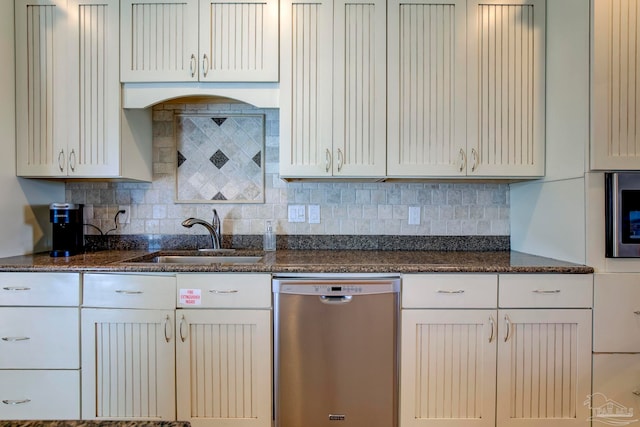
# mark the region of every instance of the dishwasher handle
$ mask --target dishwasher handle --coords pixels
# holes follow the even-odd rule
[[[353,297],[349,295],[337,296],[326,295],[322,295],[319,297],[322,303],[327,304],[346,304],[350,302],[351,302]]]

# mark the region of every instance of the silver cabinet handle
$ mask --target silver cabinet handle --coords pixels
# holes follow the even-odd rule
[[[465,293],[465,290],[461,289],[459,290],[438,290],[437,293],[442,294],[461,294]]]
[[[474,147],[471,151],[472,157],[472,164],[471,171],[474,172],[475,172],[478,165],[478,154]]]
[[[8,405],[14,405],[25,404],[31,402],[31,400],[29,399],[22,399],[20,400],[2,400],[2,403]]]
[[[30,340],[30,337],[27,337],[23,336],[21,337],[4,337],[3,336],[2,341],[9,342],[17,342]]]
[[[207,55],[205,53],[203,56],[203,66],[202,64],[203,72],[203,77],[205,77],[206,79],[209,69],[209,60]]]
[[[459,172],[463,172],[466,166],[466,157],[465,153],[463,149],[460,149],[459,156],[460,163],[459,166]]]
[[[344,156],[341,149],[339,147],[338,149],[338,172],[341,172],[342,168],[344,164]]]
[[[632,312],[636,315],[640,315],[640,310],[636,311]]]
[[[143,291],[138,291],[120,290],[116,290],[115,292],[119,294],[128,295],[138,295],[143,294]]]
[[[561,292],[561,290],[557,289],[553,290],[549,290],[537,289],[532,291],[533,293],[542,294],[557,294]]]
[[[64,150],[61,150],[58,157],[58,163],[60,172],[64,172],[65,161],[65,157]]]
[[[327,173],[330,171],[331,165],[331,153],[329,149],[326,149],[326,150],[325,169]]]
[[[196,77],[195,76],[196,71],[197,67],[197,60],[195,54],[192,54],[190,60],[190,73],[192,78]]]
[[[640,396],[640,390],[633,390],[632,393],[633,394],[636,396]]]
[[[28,291],[32,289],[28,287],[14,287],[6,286],[8,287],[3,287],[3,290],[8,291]]]
[[[491,333],[489,339],[489,343],[491,343],[493,341],[495,333],[495,321],[493,316],[491,315],[489,318],[490,325],[491,329]]]
[[[237,290],[219,290],[213,289],[208,291],[211,293],[214,294],[234,294],[240,292]]]
[[[165,331],[165,338],[167,343],[169,343],[171,339],[171,329],[170,320],[171,320],[169,315],[167,315],[165,319],[164,327]]]
[[[179,330],[181,342],[185,342],[187,337],[185,332],[183,332],[183,327],[187,325],[187,323],[184,315],[182,315]]]
[[[76,155],[74,149],[72,149],[69,155],[69,166],[72,172],[75,172],[76,162]]]
[[[505,315],[506,334],[505,335],[504,342],[507,342],[511,337],[511,323],[510,319],[508,315]]]

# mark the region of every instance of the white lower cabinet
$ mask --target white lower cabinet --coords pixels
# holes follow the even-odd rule
[[[582,302],[592,300],[592,275],[581,276],[544,275],[542,280],[536,275],[454,275],[446,277],[426,274],[403,276],[400,427],[427,426],[572,426],[583,425],[589,419],[589,410],[582,403],[591,390],[591,309]],[[519,284],[522,294],[547,295],[551,299],[543,302],[521,294],[515,301],[501,295],[503,290]],[[475,301],[466,296],[476,294],[479,287],[485,296]],[[559,300],[568,300],[564,308],[546,309],[545,304],[555,308]],[[583,297],[575,299],[576,287],[582,286]],[[451,309],[447,309],[442,298],[448,298]],[[487,303],[492,300],[494,309],[487,308]],[[509,302],[521,301],[511,309]]]
[[[25,273],[0,273],[0,420],[39,419],[78,419],[80,415],[80,378],[79,317],[80,275],[72,273]]]
[[[175,420],[175,301],[175,277],[171,275],[111,274],[85,274],[83,282],[83,307],[81,311],[82,381],[82,419],[92,419]]]
[[[640,274],[626,273],[595,274],[593,370],[593,393],[588,403],[592,410],[593,424],[625,425],[637,422],[640,418],[640,341],[638,333],[640,329]]]
[[[269,427],[271,423],[271,316],[270,310],[246,310],[187,309],[177,311],[178,335],[176,351],[177,365],[177,420],[189,421],[193,427],[208,426]]]
[[[178,307],[189,307],[176,310],[177,335],[176,344],[177,372],[177,420],[188,421],[195,427],[215,426],[234,427],[270,427],[272,422],[272,391],[271,276],[267,274],[178,274]],[[185,299],[187,295],[200,298]]]

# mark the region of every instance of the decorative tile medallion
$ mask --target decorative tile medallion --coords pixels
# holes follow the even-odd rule
[[[177,166],[176,183],[176,201],[181,202],[203,202],[264,203],[264,146],[265,134],[264,115],[186,115],[176,115]]]

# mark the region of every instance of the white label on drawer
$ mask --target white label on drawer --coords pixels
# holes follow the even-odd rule
[[[201,289],[180,289],[179,295],[180,303],[186,305],[201,305]]]

